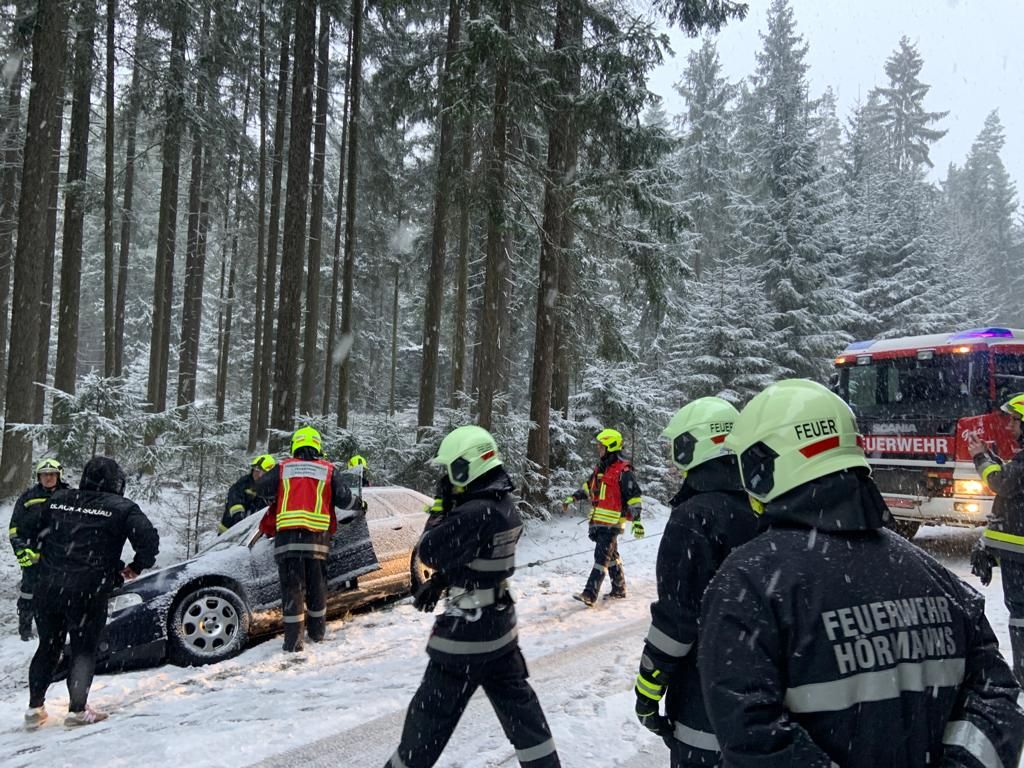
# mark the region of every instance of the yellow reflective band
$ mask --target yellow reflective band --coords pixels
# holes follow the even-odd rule
[[[296,510],[279,514],[277,520],[277,526],[278,530],[289,527],[298,526],[305,527],[315,531],[325,531],[329,529],[329,517],[325,515],[317,515],[309,511],[303,510]]]
[[[286,510],[288,507],[288,502],[290,490],[290,478],[285,473],[281,473],[282,484],[283,488],[283,493],[279,508],[281,510]]]
[[[607,486],[603,481],[600,487],[599,500],[604,500],[606,497]]]
[[[990,475],[996,472],[1002,471],[1002,467],[998,464],[992,463],[985,466],[981,473],[982,479],[986,481]]]
[[[229,512],[244,511],[245,507],[241,504],[236,504],[229,507]]]
[[[218,533],[222,533],[228,530],[227,526],[223,524],[219,524],[218,527]]]
[[[10,527],[9,530],[9,536],[13,538],[13,537],[17,535],[17,528],[15,527]]]
[[[663,696],[664,686],[651,682],[644,678],[641,673],[636,677],[635,690],[640,694],[654,701],[659,701]]]
[[[433,512],[443,512],[443,502],[441,498],[435,498],[432,505],[428,506],[428,511]]]
[[[39,504],[44,502],[48,500],[45,496],[40,498],[35,498],[29,499],[25,501],[23,506],[27,507]]]
[[[621,513],[617,510],[611,510],[598,507],[595,507],[591,514],[591,520],[616,525],[621,519]]]
[[[759,516],[763,514],[765,509],[764,503],[752,496],[748,496],[748,500],[751,507],[754,512]]]
[[[318,516],[323,515],[323,494],[325,483],[324,481],[318,481],[316,491],[316,502],[314,510],[314,514]]]
[[[633,497],[626,502],[627,506],[632,506],[641,504],[642,500],[641,497]]]
[[[995,540],[1024,547],[1024,536],[1016,535],[990,529],[986,529],[983,535],[986,538]]]

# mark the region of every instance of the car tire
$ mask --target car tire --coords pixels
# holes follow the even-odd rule
[[[172,610],[168,635],[170,661],[181,666],[197,666],[214,663],[233,657],[244,649],[249,635],[250,613],[243,598],[236,592],[228,587],[206,586],[188,592],[176,602]]]
[[[901,536],[908,540],[912,540],[920,528],[921,523],[915,521],[897,520],[893,520],[893,530]]]
[[[415,594],[422,585],[428,581],[433,574],[434,570],[425,565],[419,557],[418,551],[418,547],[413,549],[410,561],[411,593]]]

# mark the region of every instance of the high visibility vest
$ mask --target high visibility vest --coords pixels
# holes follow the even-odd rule
[[[620,477],[623,471],[630,467],[627,461],[618,459],[606,468],[602,474],[597,469],[591,477],[588,489],[592,506],[590,517],[590,523],[614,526],[619,525],[622,519],[623,502],[620,484]]]
[[[293,458],[280,461],[280,485],[277,495],[276,530],[303,529],[318,532],[330,531],[332,524],[332,510],[331,481],[333,473],[333,465],[325,460],[306,460]]]

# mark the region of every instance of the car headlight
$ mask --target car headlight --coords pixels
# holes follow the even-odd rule
[[[976,496],[987,495],[991,493],[983,481],[970,479],[956,479],[954,482],[954,495]]]
[[[142,604],[143,602],[141,595],[134,593],[123,593],[110,598],[108,602],[108,613],[114,613],[133,606]]]

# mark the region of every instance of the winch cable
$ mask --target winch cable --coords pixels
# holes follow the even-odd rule
[[[516,568],[530,568],[550,563],[569,558],[593,553],[593,547],[581,551],[550,558],[533,561],[523,564],[516,564]],[[619,542],[620,547],[626,544],[632,544],[640,541],[653,539],[662,536],[664,531],[644,536],[643,539],[635,539]]]

